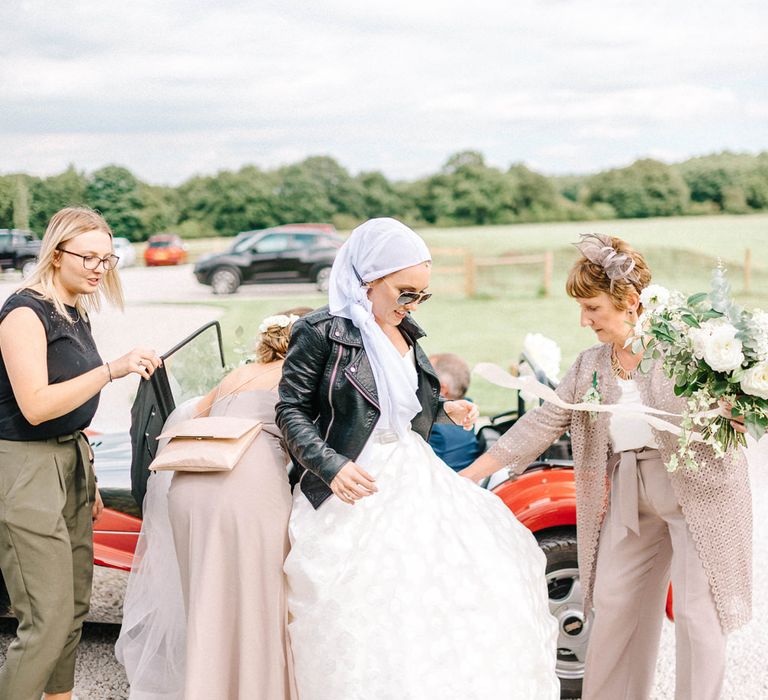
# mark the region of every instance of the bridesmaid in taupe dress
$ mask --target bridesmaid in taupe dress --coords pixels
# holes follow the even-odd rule
[[[287,527],[292,501],[286,469],[287,458],[274,422],[276,391],[291,328],[269,320],[287,321],[286,315],[269,318],[257,351],[259,361],[236,369],[199,405],[198,411],[208,405],[210,415],[256,418],[264,422],[263,430],[231,473],[198,473],[178,472],[174,475],[168,495],[169,514],[176,547],[187,618],[185,700],[232,700],[240,698],[296,699],[287,633],[283,563],[289,549]]]

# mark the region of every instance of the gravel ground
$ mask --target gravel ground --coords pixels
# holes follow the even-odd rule
[[[118,356],[135,345],[145,345],[163,351],[200,325],[217,317],[221,311],[213,307],[185,305],[197,301],[209,301],[215,298],[207,287],[198,284],[192,276],[190,265],[174,268],[131,268],[121,273],[128,304],[125,315],[110,313],[93,318],[94,331],[103,356]],[[768,633],[768,544],[768,439],[750,449],[755,518],[754,593],[754,621],[729,637],[728,647],[729,661],[722,700],[768,700]],[[77,665],[76,692],[81,700],[119,700],[128,697],[128,686],[123,670],[114,657],[113,647],[119,630],[118,625],[87,623],[85,629]],[[93,426],[103,431],[123,429],[135,386],[129,381],[115,383],[104,392],[102,405]],[[118,619],[126,578],[126,574],[97,568],[93,612],[100,619]],[[674,625],[665,622],[652,700],[668,700],[674,697]],[[237,294],[242,298],[281,296],[293,293],[305,295],[313,293],[314,285],[293,284],[243,287]],[[0,663],[16,625],[13,620],[0,620]],[[0,275],[0,304],[21,282],[16,275]],[[165,303],[184,302],[184,306],[156,306],[158,300]]]
[[[768,627],[768,436],[758,444],[752,442],[748,451],[753,493],[754,519],[754,587],[753,592],[754,618],[748,625],[730,635],[728,639],[728,663],[722,700],[768,700],[768,635],[765,631]],[[674,625],[665,620],[652,700],[669,700],[674,697]]]
[[[728,665],[722,700],[768,700],[768,636],[764,633],[768,625],[768,505],[768,440],[763,440],[759,446],[750,450],[755,519],[755,545],[754,618],[752,622],[728,638]],[[76,676],[76,692],[81,700],[120,700],[128,697],[128,686],[123,669],[115,659],[113,649],[119,630],[117,625],[86,623],[79,655]],[[127,576],[121,572],[105,570],[97,567],[95,578],[93,612],[100,619],[118,619]],[[674,697],[674,625],[665,621],[652,700],[669,700]],[[15,622],[3,619],[0,623],[0,663],[4,657],[4,651],[11,640]]]

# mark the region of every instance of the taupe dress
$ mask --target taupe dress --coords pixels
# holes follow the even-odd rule
[[[185,700],[292,699],[296,697],[286,629],[286,609],[283,564],[289,549],[287,528],[292,502],[286,469],[287,459],[274,424],[274,407],[278,396],[272,391],[254,390],[228,396],[214,405],[210,415],[263,419],[265,427],[233,471],[225,473],[175,473],[168,495],[169,514],[175,540],[187,616],[187,639]]]

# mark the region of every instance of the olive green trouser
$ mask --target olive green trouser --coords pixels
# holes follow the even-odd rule
[[[89,609],[93,566],[91,504],[94,494],[93,474],[87,439],[81,433],[42,441],[22,442],[0,440],[0,567],[18,623],[17,635],[8,649],[5,663],[0,670],[0,700],[39,700],[42,692],[61,693],[73,690],[76,649],[80,640],[83,622]]]

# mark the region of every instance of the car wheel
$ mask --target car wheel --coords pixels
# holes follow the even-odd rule
[[[34,259],[28,259],[23,262],[21,268],[21,273],[24,278],[28,277],[38,262]]]
[[[211,286],[214,294],[231,294],[235,292],[240,285],[240,277],[237,271],[231,268],[223,267],[215,270],[211,276]]]
[[[590,621],[585,617],[583,605],[583,594],[578,570],[577,545],[575,530],[544,535],[539,544],[547,559],[546,574],[550,611],[558,624],[557,658],[556,671],[561,683],[561,698],[580,698],[581,693],[587,647],[590,629]]]
[[[0,573],[0,617],[5,617],[11,615],[11,610],[10,601],[4,581]]]
[[[318,290],[322,292],[327,292],[329,288],[330,277],[331,273],[331,267],[327,266],[319,269],[316,275],[315,280]]]

